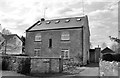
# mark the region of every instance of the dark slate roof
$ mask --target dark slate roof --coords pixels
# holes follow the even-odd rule
[[[54,29],[69,28],[76,27],[83,27],[85,25],[89,25],[84,23],[88,23],[88,19],[87,15],[85,16],[79,17],[65,18],[57,19],[49,20],[41,21],[37,21],[36,23],[26,30],[27,31],[41,30],[45,30]],[[79,21],[77,20],[80,19]]]
[[[107,47],[100,52],[102,53],[116,53],[114,51]]]

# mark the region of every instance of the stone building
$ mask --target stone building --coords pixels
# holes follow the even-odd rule
[[[60,57],[64,59],[72,58],[76,61],[78,62],[82,61],[83,64],[86,64],[89,59],[89,55],[90,41],[90,33],[89,28],[88,17],[86,16],[82,16],[84,17],[79,17],[65,18],[49,20],[41,19],[41,21],[38,21],[32,26],[26,30],[26,42],[25,49],[26,54],[31,56],[46,57],[50,58],[51,57]]]
[[[22,54],[22,45],[23,43],[20,37],[16,34],[11,34],[9,35],[2,35],[0,36],[4,38],[4,39],[1,44],[1,52],[4,54]]]

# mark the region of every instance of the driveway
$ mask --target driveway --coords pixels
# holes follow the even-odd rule
[[[99,68],[97,67],[81,67],[78,69],[82,69],[84,70],[77,75],[78,76],[99,76]]]

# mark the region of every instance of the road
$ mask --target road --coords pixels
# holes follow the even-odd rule
[[[98,76],[99,75],[98,71],[98,67],[81,67],[77,68],[84,71],[82,71],[78,74],[70,75],[59,75],[53,74],[55,75],[48,78],[67,78],[76,77],[87,78],[84,76],[89,76],[87,77],[94,76]],[[28,76],[27,76],[20,74],[17,73],[12,71],[0,71],[1,72],[0,76],[3,76],[3,77],[4,78],[4,76],[8,76],[10,77],[11,76],[17,76],[21,78],[24,77],[24,78],[28,77]],[[38,78],[38,77],[30,77],[28,78]],[[49,77],[47,76],[45,77],[45,78]],[[41,77],[40,77],[39,78],[42,78],[44,77]]]

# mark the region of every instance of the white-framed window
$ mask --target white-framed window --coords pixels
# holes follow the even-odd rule
[[[55,23],[56,24],[60,22],[60,20],[56,20]]]
[[[62,49],[61,52],[61,56],[63,59],[67,59],[70,58],[69,51],[69,49]]]
[[[66,19],[65,22],[66,23],[70,22],[70,19]]]
[[[36,24],[38,25],[37,26],[41,25],[43,23],[40,22]]]
[[[39,33],[35,35],[35,41],[41,41],[42,40],[41,37],[41,33]]]
[[[35,48],[34,51],[34,56],[40,56],[41,49],[39,48]]]
[[[63,31],[65,32],[62,32],[61,36],[61,40],[65,41],[69,41],[70,39],[70,35],[68,31]]]

